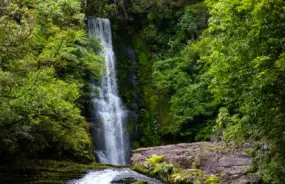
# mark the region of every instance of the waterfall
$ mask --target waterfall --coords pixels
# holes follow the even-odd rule
[[[108,19],[89,17],[88,20],[88,30],[89,36],[96,36],[100,41],[103,48],[101,54],[105,59],[106,68],[103,73],[102,81],[97,86],[99,94],[98,98],[95,98],[92,102],[95,112],[93,116],[97,119],[97,126],[95,127],[96,131],[93,133],[95,138],[94,142],[102,142],[95,145],[97,157],[101,163],[117,165],[128,165],[128,157],[129,145],[126,130],[124,123],[125,119],[125,111],[122,105],[121,99],[119,98],[118,93],[116,74],[115,59],[112,42],[112,34],[110,22]]]

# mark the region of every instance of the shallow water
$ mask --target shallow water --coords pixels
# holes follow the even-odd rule
[[[163,183],[159,181],[148,177],[138,173],[132,170],[127,168],[122,168],[124,169],[113,169],[95,170],[89,171],[83,178],[76,180],[72,180],[66,183],[69,184],[110,184],[114,183],[118,184],[122,184],[133,183],[129,181],[131,180],[129,179],[134,179],[140,181],[145,181],[149,184],[161,184]]]

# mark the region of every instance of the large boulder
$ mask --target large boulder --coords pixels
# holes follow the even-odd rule
[[[145,160],[153,155],[164,155],[163,162],[171,164],[178,165],[185,171],[195,168],[202,170],[205,175],[215,175],[220,179],[220,183],[227,184],[253,184],[260,183],[260,179],[252,176],[247,172],[251,168],[252,160],[251,156],[245,153],[244,148],[238,149],[232,149],[231,147],[227,146],[220,142],[219,143],[209,142],[199,142],[197,143],[187,143],[171,145],[153,147],[145,148],[141,148],[133,151],[131,159],[132,164],[143,167],[145,164]]]

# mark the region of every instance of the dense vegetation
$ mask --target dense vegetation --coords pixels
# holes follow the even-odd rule
[[[22,157],[30,157],[65,158],[89,160],[94,159],[92,142],[88,134],[88,126],[79,108],[84,104],[78,100],[84,96],[85,79],[88,75],[96,76],[100,75],[100,68],[101,58],[94,53],[93,49],[98,47],[97,42],[91,41],[87,38],[84,22],[84,16],[81,12],[81,3],[76,0],[60,0],[56,1],[50,0],[41,1],[29,0],[9,0],[0,2],[0,95],[0,158],[7,160]]]
[[[118,18],[126,17],[131,24],[127,34],[132,35],[133,47],[137,53],[138,65],[138,89],[140,109],[137,126],[140,134],[138,141],[134,146],[158,145],[166,142],[194,141],[214,139],[215,140],[233,141],[239,143],[249,142],[257,147],[253,152],[255,159],[255,166],[267,182],[281,183],[285,180],[284,159],[285,147],[284,130],[284,71],[284,12],[285,2],[277,0],[273,1],[268,0],[258,1],[251,0],[233,1],[228,0],[204,1],[162,1],[132,1],[131,5],[125,4],[124,8],[120,8],[122,3],[118,3],[116,10],[123,9],[127,12],[127,16],[123,13],[117,13]],[[123,89],[122,96],[129,93]],[[126,88],[125,84],[121,83],[122,88]]]
[[[218,1],[216,2],[206,1],[211,13],[212,17],[209,22],[209,27],[204,33],[199,43],[204,44],[204,48],[200,54],[200,60],[205,61],[209,66],[207,73],[211,76],[211,81],[208,87],[210,91],[219,102],[222,103],[217,120],[217,124],[216,129],[223,129],[223,136],[225,140],[233,140],[240,142],[247,140],[252,140],[264,142],[268,147],[266,156],[258,159],[269,163],[261,166],[261,171],[265,173],[265,180],[273,182],[284,182],[284,161],[285,146],[284,102],[284,40],[284,11],[285,3],[279,0],[271,1],[267,0],[259,1],[244,1]]]
[[[101,49],[95,38],[87,38],[83,14],[108,17],[112,20],[116,51],[120,92],[126,106],[137,114],[137,118],[130,118],[130,125],[133,147],[156,145],[186,141],[221,140],[239,143],[249,142],[257,146],[254,152],[256,169],[268,183],[282,183],[285,179],[285,126],[284,121],[285,113],[285,85],[284,81],[285,59],[284,45],[285,39],[285,3],[281,0],[175,0],[118,0],[114,1],[96,0],[81,1],[77,0],[5,0],[0,2],[0,158],[7,161],[16,158],[44,158],[86,160],[93,160],[93,146],[88,132],[89,128],[84,116],[88,110],[88,102],[90,89],[89,82],[90,78],[99,77],[102,69],[102,59],[93,52]],[[136,53],[136,58],[129,58],[127,46]],[[132,83],[130,73],[137,76],[136,83]]]
[[[137,67],[138,84],[136,88],[131,85],[125,84],[130,76],[125,76],[125,71],[129,69],[129,74],[133,69],[133,63],[125,57],[122,57],[122,48],[117,51],[118,58],[119,82],[121,88],[120,92],[129,109],[133,110],[133,90],[136,93],[139,106],[138,115],[138,122],[132,131],[135,135],[136,140],[133,145],[136,147],[141,146],[158,145],[164,143],[169,143],[185,141],[191,141],[208,140],[211,132],[211,127],[214,124],[213,117],[217,112],[216,105],[212,102],[208,102],[212,99],[207,89],[206,80],[199,69],[203,64],[193,62],[186,64],[188,51],[186,49],[189,41],[193,42],[198,39],[202,32],[207,26],[207,20],[208,16],[207,9],[204,3],[200,1],[180,1],[176,2],[162,1],[149,1],[148,3],[135,0],[129,8],[124,8],[128,10],[127,23],[116,20],[112,21],[120,27],[115,32],[117,42],[121,43],[128,39],[137,55]],[[128,36],[121,41],[122,33]],[[121,27],[127,27],[122,32]],[[178,54],[184,50],[186,52]],[[196,93],[201,90],[201,94]]]

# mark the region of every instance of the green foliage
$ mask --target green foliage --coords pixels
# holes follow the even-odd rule
[[[189,174],[187,173],[175,173],[177,174],[173,174],[171,177],[174,183],[179,183],[177,184],[181,183],[188,184],[192,184],[192,182],[188,182],[189,178]]]
[[[250,1],[246,0],[238,1],[218,0],[220,1],[206,1],[212,16],[209,22],[209,27],[204,33],[201,41],[207,41],[208,45],[207,53],[201,53],[203,60],[207,62],[209,66],[209,70],[207,72],[212,78],[209,88],[214,95],[215,99],[223,103],[223,107],[219,114],[217,121],[217,126],[223,129],[224,140],[234,140],[239,143],[244,139],[258,140],[264,142],[269,145],[271,151],[260,153],[271,155],[271,159],[264,159],[267,157],[261,157],[258,166],[264,175],[267,182],[279,183],[284,180],[284,171],[283,167],[284,159],[284,128],[283,124],[284,118],[284,77],[283,70],[284,42],[285,38],[282,30],[284,19],[283,15],[285,6],[283,1]]]
[[[159,123],[155,117],[157,117],[158,99],[156,92],[153,88],[150,82],[152,80],[151,75],[146,75],[152,73],[152,64],[150,61],[150,52],[146,41],[140,36],[136,36],[132,39],[133,41],[134,49],[138,54],[137,59],[138,57],[138,61],[139,67],[137,73],[139,78],[138,85],[138,94],[140,99],[139,104],[141,106],[139,114],[139,121],[138,125],[140,130],[143,130],[140,132],[140,142],[142,146],[157,145],[161,144],[161,137],[159,133]]]
[[[166,182],[170,179],[167,177],[169,177],[173,170],[173,165],[171,164],[162,163],[158,164],[154,164],[154,165],[150,173],[151,176],[159,178],[163,178],[165,182],[166,180]]]
[[[2,125],[4,127],[9,127],[9,134],[6,134],[7,129],[5,129],[1,135],[4,142],[7,147],[13,147],[14,149],[12,153],[21,150],[27,152],[35,152],[48,146],[48,140],[55,142],[65,150],[73,150],[75,155],[84,154],[84,151],[92,147],[88,135],[86,135],[86,130],[87,128],[83,118],[80,115],[80,111],[73,104],[79,95],[78,87],[74,84],[68,84],[53,77],[54,72],[50,69],[46,70],[41,70],[28,74],[25,79],[20,80],[18,84],[21,87],[10,86],[11,90],[8,97],[2,98],[1,109],[1,116],[3,120]],[[24,145],[15,142],[12,140],[18,140],[25,141]]]
[[[213,101],[212,97],[207,89],[210,79],[208,76],[203,73],[207,68],[204,63],[200,62],[198,54],[200,50],[198,48],[194,43],[186,48],[183,52],[184,57],[180,56],[181,57],[171,58],[166,60],[158,61],[154,64],[154,69],[153,76],[156,87],[162,91],[166,91],[170,97],[170,112],[173,117],[174,123],[173,120],[169,126],[168,124],[168,132],[175,134],[179,134],[183,136],[188,136],[193,133],[196,140],[208,140],[211,134],[211,124],[210,122],[212,117],[215,113],[217,108],[217,103]],[[205,127],[203,134],[201,129],[200,132],[200,136],[197,135],[197,131],[195,132],[195,126],[200,128]]]
[[[88,134],[88,127],[79,107],[78,99],[83,95],[84,79],[87,73],[92,76],[100,76],[102,58],[95,54],[93,50],[99,50],[99,45],[89,40],[84,30],[83,22],[84,16],[81,12],[81,2],[76,0],[63,0],[27,1],[7,0],[1,8],[0,19],[0,79],[0,124],[1,128],[0,139],[0,154],[3,159],[11,159],[18,156],[30,157],[65,158],[79,160],[93,160],[92,143]]]
[[[200,16],[204,16],[205,10],[205,5],[198,2],[194,2],[180,1],[176,2],[168,1],[137,1],[133,0],[128,10],[134,15],[134,18],[140,18],[134,21],[137,22],[136,27],[128,27],[133,30],[127,33],[133,35],[133,45],[136,51],[139,65],[138,72],[138,93],[140,98],[139,105],[141,109],[139,113],[138,125],[142,131],[140,133],[140,142],[142,146],[157,145],[161,144],[163,135],[173,139],[177,136],[183,139],[192,140],[208,140],[211,133],[209,128],[198,136],[197,135],[199,125],[203,124],[203,128],[207,125],[212,126],[208,121],[216,110],[214,104],[208,102],[211,97],[207,89],[208,78],[200,73],[199,69],[205,64],[196,62],[197,52],[197,48],[186,47],[189,40],[195,40],[205,26],[200,20]],[[194,50],[193,54],[188,54],[188,49]],[[119,71],[119,75],[123,75],[124,71]],[[198,74],[200,79],[194,80]],[[190,138],[186,137],[192,133]],[[208,118],[203,118],[204,114]],[[119,60],[120,63],[125,61]],[[125,85],[122,81],[121,85]],[[125,91],[122,95],[124,97]]]
[[[162,180],[166,182],[168,182],[173,171],[174,167],[175,166],[171,164],[167,164],[163,162],[162,161],[165,156],[166,155],[159,155],[161,156],[156,155],[152,155],[151,157],[146,159],[146,163],[148,163],[150,164],[147,169],[142,168],[141,171],[143,172],[147,172],[150,176],[155,177]]]
[[[171,175],[171,179],[172,183],[183,184],[200,184],[205,183],[207,182],[204,176],[203,175],[203,171],[201,170],[195,169],[191,169],[193,170],[187,170],[180,172],[175,172],[175,173]]]
[[[191,11],[186,11],[182,16],[178,24],[178,26],[179,26],[183,29],[191,33],[192,32],[196,32],[197,30],[196,18],[192,15]]]
[[[206,180],[206,183],[209,184],[218,184],[219,182],[218,178],[214,175],[209,176]]]
[[[160,155],[160,156],[153,154],[155,155],[153,155],[149,158],[147,158],[147,161],[153,164],[161,163],[163,159],[165,156],[166,155]]]
[[[285,39],[283,31],[285,18],[284,13],[284,2],[280,0],[273,1],[269,0],[256,1],[244,0],[207,0],[203,3],[189,4],[184,1],[171,2],[166,0],[158,1],[133,1],[134,11],[140,14],[140,18],[145,16],[141,37],[149,46],[147,63],[151,69],[141,71],[147,71],[145,75],[140,72],[143,77],[152,72],[152,77],[147,79],[151,81],[150,85],[158,95],[155,99],[159,102],[152,108],[146,108],[147,114],[152,120],[156,119],[159,125],[158,129],[162,135],[183,136],[189,140],[203,140],[210,135],[210,131],[214,121],[216,121],[215,129],[218,139],[242,143],[246,140],[252,140],[261,142],[269,147],[269,151],[260,151],[256,156],[257,167],[266,182],[281,183],[284,179],[285,142],[284,135],[284,66],[284,43]],[[207,10],[210,14],[207,28],[206,23],[208,15]],[[170,7],[170,11],[164,11],[166,6]],[[206,28],[201,37],[197,40],[204,28]],[[195,129],[204,129],[204,131],[195,131]],[[165,15],[158,13],[163,11]],[[154,97],[153,93],[147,93]]]
[[[151,157],[146,159],[146,162],[142,164],[136,164],[132,166],[133,169],[143,173],[161,180],[161,181],[172,184],[200,184],[204,183],[211,184],[215,184],[220,183],[218,179],[215,175],[211,175],[205,174],[202,170],[198,169],[184,169],[178,164],[168,164],[164,162],[163,163],[161,159],[165,156],[163,155],[160,156],[154,155]]]
[[[91,0],[86,0],[81,4],[83,4],[83,8],[84,8],[87,15],[90,16],[104,17],[115,18],[120,18],[120,19],[124,18],[128,18],[126,7],[126,6],[128,3],[127,1],[121,0],[112,1],[102,0],[95,0],[97,1]]]
[[[216,125],[213,129],[213,131],[219,134],[223,133],[222,134],[224,135],[217,135],[221,137],[222,137],[223,140],[228,142],[234,140],[237,142],[239,142],[241,144],[246,136],[246,132],[243,131],[242,126],[242,122],[238,116],[238,114],[231,116],[226,108],[220,108],[219,113],[216,120]]]

